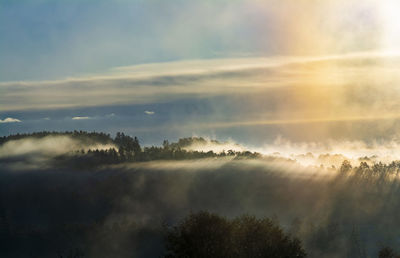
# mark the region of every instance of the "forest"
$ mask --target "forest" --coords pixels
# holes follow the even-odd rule
[[[139,139],[118,132],[115,137],[102,133],[76,131],[72,132],[46,132],[0,137],[0,257],[398,257],[400,223],[396,218],[400,211],[399,188],[400,162],[374,163],[363,160],[357,166],[345,160],[339,168],[307,167],[292,160],[276,159],[256,152],[228,150],[219,152],[192,150],[189,146],[206,144],[223,145],[223,142],[197,137],[184,138],[172,143],[164,141],[161,146],[141,147]]]
[[[117,164],[125,162],[140,162],[158,160],[182,160],[208,158],[226,157],[227,156],[238,158],[258,158],[262,156],[259,153],[247,151],[240,151],[228,150],[218,153],[211,150],[206,152],[202,151],[194,151],[186,150],[185,148],[194,144],[206,144],[207,142],[204,138],[200,137],[181,138],[175,143],[169,143],[168,140],[164,140],[161,146],[154,146],[142,148],[137,137],[132,137],[119,132],[112,138],[109,134],[93,132],[77,131],[71,132],[41,132],[29,134],[19,134],[2,137],[0,139],[0,144],[4,144],[10,141],[26,139],[42,139],[46,137],[65,136],[69,137],[85,144],[97,143],[98,144],[110,144],[112,147],[105,149],[79,149],[64,153],[61,155],[54,157],[53,161],[54,165],[87,169],[103,165]],[[223,144],[215,140],[211,140],[215,144]]]

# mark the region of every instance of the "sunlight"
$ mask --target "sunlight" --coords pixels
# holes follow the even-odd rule
[[[398,49],[398,45],[400,42],[400,18],[399,14],[400,8],[400,1],[396,0],[387,0],[383,1],[378,1],[381,6],[383,23],[383,49],[388,50]]]

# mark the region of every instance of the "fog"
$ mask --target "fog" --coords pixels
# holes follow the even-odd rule
[[[240,145],[236,143],[232,140],[231,139],[227,141],[223,142],[216,141],[211,139],[212,138],[205,138],[205,141],[201,142],[196,142],[189,145],[183,148],[189,151],[200,151],[205,152],[212,151],[216,153],[221,153],[221,152],[230,150],[237,151],[243,151],[247,150],[245,147]]]
[[[0,223],[11,236],[4,244],[4,251],[8,257],[26,256],[29,252],[42,257],[53,257],[58,254],[66,254],[78,249],[90,257],[153,257],[162,255],[164,250],[162,238],[166,227],[171,226],[191,212],[206,210],[231,218],[243,214],[274,218],[289,233],[300,238],[310,257],[374,257],[379,249],[385,245],[397,247],[399,222],[395,219],[400,206],[397,196],[400,192],[398,175],[400,168],[397,163],[390,166],[378,165],[334,168],[316,165],[324,158],[315,153],[306,154],[314,159],[314,163],[303,162],[301,156],[307,149],[325,151],[320,145],[299,146],[289,143],[275,142],[282,154],[265,155],[258,159],[237,159],[233,157],[177,161],[159,161],[126,163],[89,169],[58,167],[51,163],[44,166],[50,159],[43,161],[41,166],[24,166],[36,152],[54,155],[78,148],[83,148],[83,144],[66,137],[46,137],[39,140],[30,139],[8,142],[1,147],[2,155],[0,174]],[[3,159],[12,156],[23,155],[17,160],[18,170],[12,164],[17,159]],[[348,149],[357,149],[360,145],[350,144]],[[287,156],[296,146],[299,151]],[[337,153],[342,159],[348,153]],[[272,146],[266,147],[265,152],[272,151]],[[24,146],[23,151],[18,151],[18,146]],[[381,145],[372,145],[377,150]],[[227,145],[240,146],[232,142]],[[331,144],[331,151],[337,150]],[[396,146],[387,146],[389,150]]]
[[[257,152],[263,155],[264,160],[282,161],[294,163],[300,167],[333,167],[338,168],[344,160],[348,160],[353,166],[357,166],[362,161],[366,162],[370,165],[381,162],[387,164],[396,160],[400,160],[400,142],[396,137],[391,140],[371,140],[367,142],[360,140],[355,141],[345,140],[341,141],[335,140],[328,140],[321,142],[293,142],[281,136],[269,143],[261,146],[256,146],[241,144],[231,139],[224,141],[218,141],[211,137],[203,137],[201,141],[195,141],[188,145],[182,148],[188,151],[196,151],[205,152],[212,151],[216,153],[226,152],[230,150],[235,151],[248,151]],[[21,165],[28,164],[39,166],[48,166],[49,161],[53,158],[65,154],[73,154],[80,151],[97,150],[106,150],[111,148],[118,149],[118,147],[111,143],[105,144],[86,139],[82,140],[75,139],[69,136],[48,136],[41,138],[26,138],[18,140],[12,140],[0,145],[0,161],[5,162],[9,165],[13,165],[18,159]],[[188,161],[190,164],[194,161]]]
[[[309,257],[374,257],[382,246],[400,248],[400,222],[396,219],[400,211],[400,103],[400,53],[399,0],[304,0],[168,1],[156,0],[74,1],[34,0],[0,1],[0,137],[0,169],[0,257],[162,257],[165,251],[163,238],[167,229],[192,212],[207,211],[231,218],[244,214],[272,218],[289,234],[300,239]],[[204,140],[168,143],[191,135],[203,136]],[[67,131],[73,133],[29,133],[41,131]],[[106,133],[88,133],[84,131],[102,131]],[[164,146],[151,148],[156,143]]]
[[[322,165],[339,167],[344,160],[350,161],[353,166],[359,165],[360,161],[364,161],[371,165],[372,164],[381,162],[384,163],[389,163],[395,160],[400,160],[400,148],[399,141],[396,137],[390,140],[371,140],[367,142],[360,140],[344,140],[340,141],[336,140],[327,140],[323,142],[293,142],[282,137],[277,137],[272,143],[259,147],[252,148],[253,150],[265,154],[263,155],[292,159],[303,165],[310,165],[317,166]]]
[[[103,144],[89,140],[83,141],[67,136],[47,136],[42,138],[26,138],[8,141],[0,145],[0,163],[3,169],[22,170],[34,168],[47,168],[52,166],[51,161],[56,157],[63,154],[73,154],[73,152],[93,150],[104,150],[117,147],[113,144]]]
[[[91,143],[83,142],[72,138],[68,136],[48,136],[39,139],[33,138],[28,138],[17,140],[8,141],[0,146],[0,158],[11,157],[20,155],[33,154],[40,154],[48,156],[55,156],[73,151],[85,150],[86,151],[90,149],[103,149],[116,148],[116,146],[112,144],[100,144],[95,142]]]
[[[326,167],[334,167],[338,168],[344,160],[349,161],[353,166],[357,166],[362,161],[366,162],[370,165],[381,162],[386,164],[396,160],[400,160],[400,142],[398,138],[363,141],[364,140],[336,140],[328,139],[324,141],[301,141],[294,142],[281,136],[279,136],[270,143],[259,146],[254,146],[246,144],[241,144],[231,139],[224,141],[218,141],[210,137],[203,137],[204,141],[196,141],[189,145],[183,148],[189,151],[201,151],[205,152],[212,151],[216,153],[226,152],[230,150],[237,151],[251,151],[261,153],[266,160],[289,160],[297,165],[306,167],[310,166],[318,167],[322,165]]]

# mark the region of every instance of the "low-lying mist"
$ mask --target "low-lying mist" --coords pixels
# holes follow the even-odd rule
[[[370,165],[381,162],[384,163],[389,163],[395,160],[400,160],[400,141],[396,138],[389,140],[354,141],[346,140],[327,140],[323,142],[293,142],[282,137],[277,137],[272,143],[261,146],[248,146],[245,144],[240,144],[232,140],[221,142],[207,138],[202,141],[191,144],[184,148],[190,151],[213,151],[217,153],[230,150],[239,151],[254,151],[262,154],[265,159],[289,159],[303,166],[312,166],[339,167],[345,160],[349,161],[353,166],[357,166],[361,162],[366,162]]]
[[[292,142],[283,138],[279,137],[271,144],[268,144],[260,148],[255,148],[253,149],[265,155],[269,155],[293,159],[303,165],[309,165],[340,166],[343,161],[346,160],[350,161],[353,165],[358,165],[361,161],[365,161],[370,164],[382,162],[383,163],[389,163],[400,158],[400,154],[399,150],[400,146],[398,139],[394,139],[387,141],[378,141],[376,140],[367,142],[363,141],[347,141],[328,140],[324,142]]]
[[[94,142],[89,143],[85,142],[72,138],[68,136],[47,136],[42,138],[27,138],[15,140],[8,141],[1,145],[0,146],[0,158],[12,157],[14,156],[34,154],[40,154],[52,157],[58,155],[74,151],[94,149],[103,149],[116,148],[116,146],[112,144],[102,144]]]
[[[99,150],[104,150],[117,147],[111,143],[106,143],[106,144],[88,140],[75,139],[70,136],[62,135],[54,136],[50,135],[42,138],[29,137],[20,139],[7,141],[0,145],[0,164],[4,167],[15,170],[23,170],[31,168],[43,168],[52,166],[51,160],[60,155],[67,154],[79,151],[85,151],[98,149]]]
[[[145,162],[128,162],[85,169],[51,166],[22,166],[17,170],[11,166],[0,166],[0,224],[1,234],[0,251],[8,257],[18,257],[31,255],[41,257],[52,257],[78,251],[89,257],[160,257],[164,252],[163,238],[166,227],[172,226],[190,213],[205,210],[231,218],[244,214],[254,215],[258,217],[269,217],[279,222],[286,231],[300,239],[309,257],[375,257],[382,245],[395,247],[399,245],[400,223],[396,218],[400,211],[399,163],[375,163],[373,159],[362,163],[343,162],[335,168],[318,164],[326,150],[317,145],[296,145],[291,143],[275,142],[279,154],[273,152],[272,145],[265,148],[265,153],[273,154],[250,159],[231,156],[190,160],[164,160]],[[57,147],[53,146],[55,137],[7,142],[0,147],[2,156],[23,154],[24,158],[18,159],[19,165],[33,153],[39,152],[56,154],[58,148],[70,151],[74,148],[85,148],[80,144],[63,137],[56,140]],[[315,163],[304,163],[299,157],[304,152],[287,153],[293,147],[306,151],[309,146],[321,152],[307,154]],[[364,145],[365,150],[378,150],[380,145]],[[355,154],[359,145],[343,145],[343,149],[353,149]],[[343,151],[340,158],[354,157]],[[387,147],[395,155],[395,144]],[[8,155],[10,146],[16,146]],[[18,152],[18,147],[25,151]]]

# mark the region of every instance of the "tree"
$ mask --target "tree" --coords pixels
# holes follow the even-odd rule
[[[229,257],[247,258],[254,257],[288,257],[305,257],[306,255],[301,245],[300,241],[285,234],[281,228],[269,219],[258,219],[253,216],[244,216],[231,220],[219,216],[208,212],[200,212],[196,214],[191,214],[176,226],[169,230],[166,235],[166,247],[167,253],[166,257],[174,258],[193,257],[212,257],[216,258]]]
[[[342,164],[339,171],[341,172],[339,173],[345,174],[349,172],[352,168],[352,167],[351,163],[347,160],[344,160],[342,163]]]
[[[399,254],[395,253],[395,252],[392,248],[388,247],[385,247],[381,248],[378,254],[378,257],[381,258],[399,258],[400,256]]]
[[[233,226],[232,237],[233,239],[234,257],[241,257],[245,258],[256,257],[305,257],[305,251],[302,249],[300,241],[285,234],[281,228],[270,219],[266,218],[262,219],[258,219],[255,217],[246,215],[232,220]]]
[[[168,232],[166,238],[167,257],[194,257],[230,257],[230,252],[229,248],[231,245],[231,225],[226,219],[207,212],[202,212],[195,214],[191,214],[178,225]]]

